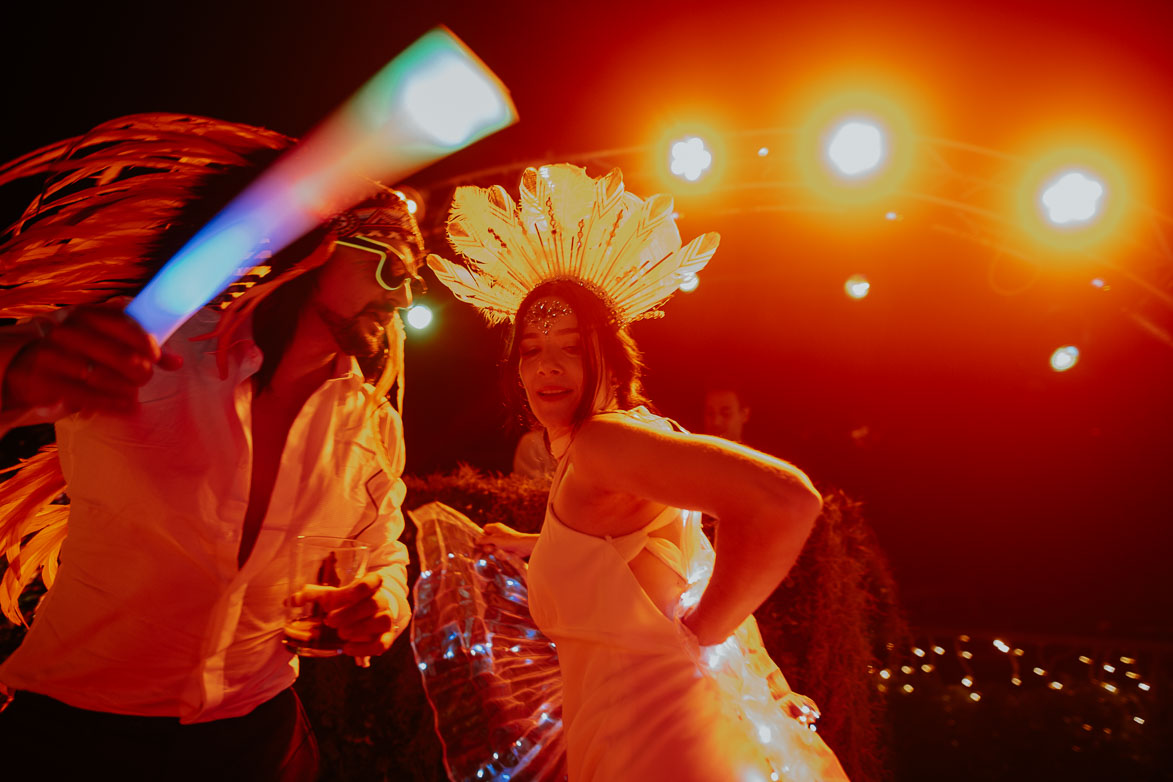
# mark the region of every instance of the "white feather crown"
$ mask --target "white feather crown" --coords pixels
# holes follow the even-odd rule
[[[512,321],[526,296],[541,283],[564,279],[580,283],[601,297],[621,326],[643,318],[663,315],[656,310],[681,284],[705,266],[720,243],[718,233],[705,233],[683,246],[674,220],[672,196],[660,193],[645,201],[624,190],[621,171],[617,168],[595,180],[578,166],[559,164],[526,169],[522,176],[517,204],[501,185],[485,188],[464,185],[456,190],[446,227],[450,245],[468,260],[465,267],[433,254],[428,257],[429,266],[457,298],[478,308],[490,322]]]

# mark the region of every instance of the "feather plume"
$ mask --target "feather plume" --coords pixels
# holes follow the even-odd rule
[[[56,556],[65,535],[68,506],[52,505],[65,491],[65,481],[60,466],[56,444],[50,444],[41,449],[37,454],[5,472],[16,472],[11,478],[0,485],[0,550],[4,553],[7,564],[0,586],[0,609],[9,620],[19,625],[24,622],[17,603],[20,594],[37,575],[42,566],[51,563],[52,567],[46,577],[46,587],[56,574]]]
[[[19,562],[10,563],[0,582],[0,610],[14,624],[27,624],[19,608],[19,597],[38,575],[42,575],[46,589],[51,588],[58,566],[60,550],[68,532],[68,508],[64,506],[55,506],[44,513],[51,518],[46,526],[21,549]]]
[[[4,288],[0,316],[16,317],[45,312],[64,305],[96,302],[137,290],[152,271],[143,258],[192,197],[196,185],[210,173],[244,165],[248,155],[262,149],[282,150],[293,140],[271,131],[207,118],[173,114],[143,114],[120,118],[101,124],[83,136],[66,139],[0,165],[0,185],[31,177],[46,178],[41,192],[14,223],[0,234],[0,288]]]

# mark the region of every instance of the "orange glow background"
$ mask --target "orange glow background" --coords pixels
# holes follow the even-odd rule
[[[9,119],[0,147],[5,159],[120,114],[153,110],[204,113],[302,134],[416,36],[438,23],[448,24],[511,88],[521,123],[411,178],[424,193],[471,172],[522,161],[558,162],[571,154],[646,146],[648,158],[628,173],[629,189],[644,197],[671,184],[657,175],[653,148],[672,128],[698,123],[718,133],[731,158],[707,194],[676,184],[683,236],[718,229],[724,241],[696,291],[670,302],[666,319],[636,326],[649,360],[648,387],[664,413],[699,427],[701,385],[713,374],[751,387],[751,443],[797,463],[825,487],[838,486],[863,502],[893,563],[913,621],[940,626],[1166,635],[1173,604],[1164,575],[1170,545],[1173,350],[1137,328],[1125,312],[1137,308],[1173,331],[1173,316],[1116,269],[1173,284],[1169,267],[1142,251],[1154,234],[1131,207],[1090,258],[1058,253],[1030,237],[1014,190],[1033,162],[1061,147],[1087,147],[1112,160],[1130,201],[1173,215],[1173,101],[1173,3],[1022,2],[636,3],[426,3],[417,7],[363,0],[336,9],[306,0],[246,6],[215,0],[188,11],[153,8],[149,15],[91,7],[63,20],[46,8],[21,11],[14,22],[39,49],[3,52]],[[897,197],[833,214],[814,193],[793,190],[784,200],[807,209],[762,212],[776,197],[763,189],[736,188],[769,165],[778,179],[800,182],[800,167],[787,150],[820,106],[849,90],[875,94],[893,104],[916,136],[976,144],[1024,162],[970,156],[961,172],[981,184],[963,202],[1005,218],[1018,234],[1011,254],[957,237],[957,213],[923,199]],[[505,468],[511,446],[494,377],[502,342],[434,285],[427,298],[438,316],[429,332],[409,336],[406,417],[409,470],[424,472],[464,462]],[[912,156],[904,191],[934,193],[939,184],[922,156]],[[1059,376],[1046,367],[1052,349],[1072,342],[1084,353],[1076,369]],[[785,128],[763,162],[740,130]],[[844,279],[863,272],[873,284],[868,299],[852,303],[841,292]],[[1104,275],[1111,290],[1092,289],[1091,276]],[[593,164],[607,166],[624,156],[599,155]]]

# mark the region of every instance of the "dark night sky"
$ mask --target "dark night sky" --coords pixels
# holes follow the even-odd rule
[[[754,399],[753,444],[797,463],[825,486],[839,486],[863,502],[895,567],[913,621],[956,627],[1168,635],[1173,599],[1166,574],[1173,506],[1169,493],[1173,351],[1134,327],[1121,312],[1143,301],[1139,289],[1120,282],[1105,294],[1086,282],[1112,265],[1155,278],[1151,259],[1121,240],[1075,268],[1050,259],[1038,270],[934,229],[957,216],[897,198],[868,212],[757,211],[771,196],[739,185],[732,171],[723,188],[706,197],[678,194],[683,235],[718,229],[724,242],[697,292],[672,301],[666,319],[635,326],[649,361],[648,387],[664,412],[696,427],[702,383],[714,374],[738,378]],[[434,196],[433,217],[446,207],[441,181],[493,166],[652,143],[674,122],[703,117],[719,129],[794,128],[827,85],[857,82],[892,91],[922,133],[1025,156],[1052,132],[1108,139],[1123,151],[1140,200],[1162,214],[1173,214],[1173,187],[1157,178],[1170,168],[1173,9],[1167,3],[885,4],[827,3],[798,11],[777,3],[721,2],[719,11],[694,12],[690,3],[441,3],[437,4],[214,1],[171,7],[154,4],[39,5],[16,13],[0,47],[5,106],[0,156],[6,159],[121,114],[160,110],[207,114],[301,135],[418,34],[443,21],[459,35],[511,86],[522,123],[413,177],[412,183]],[[501,337],[482,328],[474,315],[433,289],[438,326],[410,343],[406,416],[410,470],[428,471],[464,460],[489,467],[506,465],[510,446],[495,376]],[[668,187],[626,156],[601,157],[624,165],[630,189],[643,196]],[[1062,376],[1045,367],[1051,349],[1072,340],[1086,349],[1081,365]],[[854,271],[868,273],[875,292],[861,303],[842,296],[842,281]],[[1124,225],[1141,244],[1152,238],[1140,222]],[[899,224],[877,219],[889,207],[907,215]],[[989,181],[998,171],[966,171]]]

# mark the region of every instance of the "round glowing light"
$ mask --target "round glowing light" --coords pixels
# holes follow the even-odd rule
[[[885,146],[883,134],[878,126],[872,123],[852,120],[844,123],[835,130],[826,148],[826,155],[834,167],[843,175],[849,177],[857,177],[875,170],[883,160],[885,152]]]
[[[403,197],[408,211],[412,215],[417,214],[418,209],[418,205],[417,201],[401,192],[402,191],[396,191],[397,194]]]
[[[1099,213],[1101,200],[1105,192],[1105,188],[1102,182],[1079,171],[1068,171],[1047,183],[1040,197],[1041,202],[1048,220],[1055,225],[1062,226],[1088,222]]]
[[[701,138],[694,136],[673,143],[671,147],[671,160],[670,169],[672,173],[689,181],[697,181],[712,165],[713,157]]]
[[[855,274],[848,278],[844,285],[844,289],[847,296],[852,299],[858,300],[867,296],[870,291],[870,283],[864,275],[860,274]]]
[[[764,146],[757,149],[757,153],[759,157],[764,157],[768,156],[769,152],[769,148]]]
[[[1080,352],[1076,346],[1068,345],[1056,349],[1051,356],[1050,361],[1051,368],[1056,372],[1063,372],[1071,369],[1077,364],[1080,356]]]
[[[416,305],[409,308],[406,313],[407,322],[413,329],[420,330],[427,328],[432,323],[433,317],[432,311],[427,307],[423,305]]]
[[[683,278],[678,287],[680,291],[688,293],[696,290],[699,284],[699,279],[697,275],[693,274],[690,274]]]

